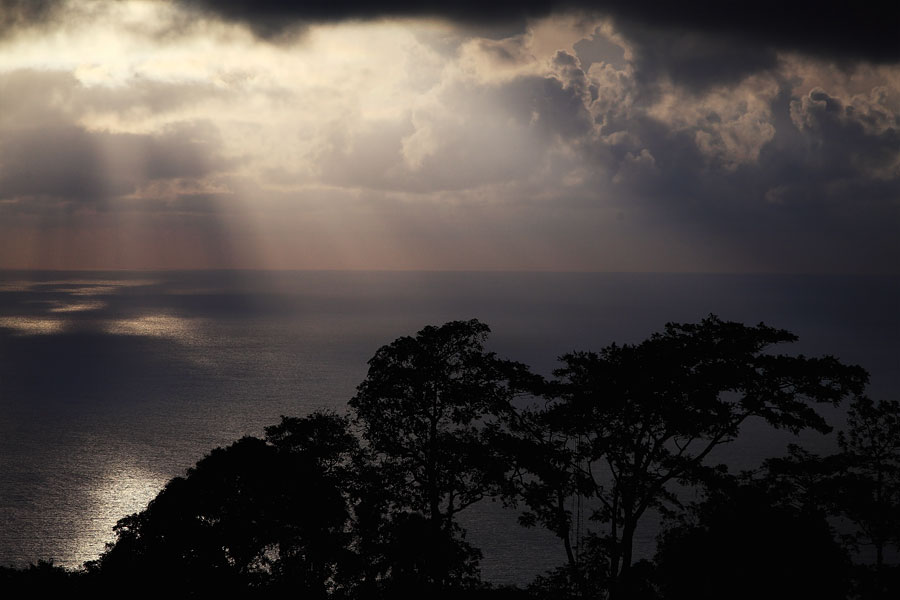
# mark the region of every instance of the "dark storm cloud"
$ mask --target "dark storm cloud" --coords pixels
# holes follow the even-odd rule
[[[192,83],[178,84],[136,79],[117,87],[85,86],[70,72],[22,69],[0,74],[0,200],[30,200],[9,205],[19,211],[41,210],[56,201],[99,202],[129,194],[151,182],[184,178],[195,180],[230,167],[231,162],[222,157],[218,130],[210,122],[176,122],[156,132],[137,134],[88,129],[79,123],[80,115],[87,113],[128,114],[146,112],[161,114],[202,98],[209,98],[221,93],[211,85]]]
[[[890,63],[900,61],[900,45],[896,40],[900,25],[900,3],[838,3],[803,0],[788,2],[769,0],[738,4],[716,0],[692,0],[677,3],[646,0],[514,0],[485,1],[465,0],[454,2],[391,0],[376,3],[357,0],[172,0],[177,4],[215,18],[244,23],[263,38],[275,38],[312,23],[387,17],[433,17],[449,19],[466,25],[474,35],[497,38],[511,36],[525,29],[527,19],[568,12],[613,17],[617,29],[624,33],[633,47],[640,76],[651,82],[662,73],[693,89],[702,90],[718,82],[739,81],[744,75],[774,66],[778,50],[797,51],[847,64],[859,61]],[[55,0],[0,0],[0,35],[26,26],[59,20],[65,3]]]
[[[747,40],[737,44],[732,36],[718,32],[699,33],[674,29],[665,29],[624,24],[623,31],[635,49],[634,61],[637,75],[643,83],[652,85],[666,75],[676,83],[697,92],[704,91],[713,85],[737,83],[749,74],[773,68],[777,63],[777,51],[760,40]]]
[[[900,238],[895,234],[900,221],[900,119],[892,89],[883,85],[859,86],[852,94],[833,81],[828,89],[770,74],[715,85],[708,94],[684,93],[669,87],[666,97],[646,91],[649,84],[637,71],[632,77],[607,65],[586,73],[562,51],[554,59],[560,84],[574,89],[588,85],[591,100],[585,100],[597,122],[597,137],[578,136],[580,153],[595,167],[584,185],[589,200],[619,210],[628,222],[640,221],[648,231],[678,232],[696,248],[709,247],[727,268],[786,271],[857,271],[896,272],[896,258],[900,253]],[[561,114],[575,112],[566,106],[575,99],[559,97],[553,101]],[[861,81],[873,73],[864,69],[851,78]],[[814,63],[800,61],[800,72]]]
[[[127,181],[110,179],[103,165],[98,139],[80,127],[72,126],[26,128],[3,132],[0,147],[0,198],[7,199],[23,197],[47,196],[81,200],[89,199],[98,200],[130,191]]]
[[[331,22],[355,19],[370,19],[390,17],[432,17],[445,18],[474,25],[483,24],[498,24],[511,21],[523,23],[525,18],[545,16],[560,8],[566,8],[577,3],[565,3],[536,0],[477,2],[470,0],[447,2],[404,0],[390,0],[386,2],[367,2],[360,0],[339,1],[317,0],[312,1],[270,0],[177,0],[182,4],[196,7],[230,20],[246,22],[258,33],[264,35],[276,34],[298,23],[321,22]]]
[[[60,0],[0,0],[0,34],[17,28],[34,24],[47,22],[56,16],[58,10],[64,2]]]
[[[0,199],[48,198],[81,202],[97,202],[132,193],[148,181],[180,178],[198,178],[228,167],[228,162],[221,157],[215,144],[215,131],[201,124],[183,124],[171,127],[159,134],[132,134],[88,131],[80,126],[61,124],[52,126],[17,127],[0,130]]]
[[[844,3],[809,0],[786,2],[775,0],[761,0],[745,3],[723,2],[719,0],[694,0],[676,3],[666,2],[615,0],[610,2],[587,2],[583,4],[604,5],[613,15],[662,28],[720,35],[738,36],[735,41],[787,49],[793,49],[834,58],[859,59],[881,62],[892,62],[900,59],[900,47],[896,42],[896,33],[900,24],[900,7],[895,3],[887,4],[870,2]]]
[[[889,112],[869,98],[857,96],[850,102],[831,96],[820,88],[814,88],[806,96],[774,104],[776,110],[788,113],[793,127],[783,126],[761,154],[759,168],[770,174],[766,179],[770,186],[765,195],[771,203],[833,213],[843,218],[858,220],[868,214],[877,214],[879,219],[892,215],[884,224],[895,228],[900,221],[900,116]]]
[[[441,17],[472,24],[491,24],[544,16],[555,12],[580,11],[610,15],[620,20],[662,28],[717,35],[736,36],[753,46],[793,49],[829,57],[887,62],[900,60],[900,45],[896,41],[900,20],[900,6],[896,3],[833,3],[808,0],[789,2],[766,0],[740,4],[715,0],[695,0],[677,3],[642,0],[510,0],[489,1],[465,0],[453,2],[398,0],[374,3],[360,0],[333,1],[279,0],[179,0],[186,5],[196,7],[230,20],[246,22],[259,33],[266,35],[276,34],[299,22],[315,22],[384,17],[427,16]]]
[[[900,253],[900,238],[895,234],[900,220],[900,142],[896,129],[868,130],[856,119],[846,117],[846,109],[838,101],[829,109],[816,91],[803,114],[809,125],[799,128],[783,122],[771,142],[764,145],[757,160],[732,169],[710,168],[709,159],[698,149],[691,131],[673,133],[650,123],[633,122],[655,159],[652,170],[642,170],[627,182],[627,194],[637,202],[651,205],[657,216],[696,239],[713,239],[709,246],[735,251],[746,261],[764,270],[808,271],[814,270],[895,272],[896,258]],[[786,122],[788,107],[776,104],[772,107]]]
[[[848,103],[817,88],[800,98],[791,98],[791,90],[783,88],[770,106],[774,128],[772,138],[761,146],[758,157],[729,167],[723,165],[722,159],[698,144],[698,132],[715,132],[718,117],[714,111],[695,125],[679,128],[635,110],[621,125],[631,134],[620,141],[603,140],[599,146],[607,150],[612,172],[623,175],[621,168],[630,169],[636,176],[626,181],[629,201],[635,201],[630,195],[683,212],[687,218],[715,219],[725,212],[744,211],[748,214],[759,212],[807,213],[803,218],[813,222],[818,215],[876,212],[882,215],[893,214],[892,223],[896,224],[900,209],[900,116],[889,112],[881,106],[868,106],[857,97],[858,104]],[[643,149],[654,159],[639,171],[634,163]]]

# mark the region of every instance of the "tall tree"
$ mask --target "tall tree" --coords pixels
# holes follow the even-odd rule
[[[875,565],[878,570],[884,565],[885,550],[890,545],[900,545],[900,402],[883,400],[876,402],[866,396],[858,396],[851,402],[847,415],[847,427],[838,433],[839,452],[822,457],[791,444],[788,456],[766,460],[762,470],[763,480],[783,498],[798,506],[811,507],[845,519],[856,528],[843,537],[856,552],[862,547],[871,547],[875,552]]]
[[[700,483],[712,473],[706,459],[716,447],[734,440],[746,420],[757,417],[774,427],[796,432],[806,428],[828,431],[828,425],[811,403],[838,403],[849,394],[860,392],[868,376],[862,368],[844,365],[832,357],[812,358],[771,353],[770,346],[797,340],[793,333],[761,325],[750,327],[711,316],[696,324],[667,324],[665,330],[636,345],[610,345],[598,352],[577,352],[561,356],[562,367],[555,371],[558,381],[549,403],[527,418],[544,426],[541,439],[555,457],[568,455],[567,477],[555,472],[549,480],[538,470],[531,475],[547,488],[543,494],[524,496],[535,518],[564,538],[571,535],[572,514],[560,504],[561,494],[547,493],[554,488],[567,492],[573,489],[586,496],[590,521],[600,526],[588,532],[594,554],[581,560],[601,561],[612,595],[623,595],[633,561],[633,540],[639,521],[651,508],[664,513],[680,506],[675,484]]]
[[[869,598],[896,598],[900,589],[900,565],[887,565],[886,552],[890,547],[900,550],[900,402],[883,400],[876,402],[865,396],[853,399],[847,414],[847,427],[838,434],[839,452],[822,457],[792,445],[787,456],[765,461],[760,480],[774,490],[782,501],[804,509],[817,511],[835,518],[842,533],[841,537],[853,552],[855,560],[862,562],[855,569],[855,596]],[[861,553],[864,548],[874,550],[874,556]]]
[[[868,545],[875,549],[876,569],[881,570],[884,564],[884,551],[888,545],[900,546],[900,402],[884,400],[876,402],[864,396],[855,399],[848,412],[847,428],[839,433],[838,441],[843,469],[838,478],[840,483],[837,502],[840,512],[858,527],[850,539],[855,546]]]
[[[415,567],[426,582],[437,587],[449,585],[456,574],[472,571],[464,565],[478,555],[469,552],[467,562],[455,515],[491,493],[499,485],[505,469],[486,444],[486,428],[499,412],[506,411],[516,391],[515,380],[528,370],[522,365],[500,359],[483,347],[490,328],[476,319],[425,327],[414,337],[402,337],[379,349],[369,363],[368,375],[349,404],[380,479],[383,503],[395,529],[387,536],[419,545],[421,568]],[[459,543],[456,551],[446,549],[455,538]],[[414,567],[396,565],[394,571],[407,571]],[[418,521],[419,527],[408,526]]]

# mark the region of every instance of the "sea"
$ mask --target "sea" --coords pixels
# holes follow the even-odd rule
[[[491,326],[488,349],[550,376],[560,355],[575,350],[598,350],[611,343],[638,343],[671,322],[696,322],[710,314],[751,325],[761,322],[792,331],[800,340],[776,349],[790,354],[832,355],[870,371],[869,396],[897,399],[900,386],[900,279],[896,276],[497,272],[168,271],[52,272],[0,271],[0,565],[22,566],[44,559],[73,569],[97,557],[114,538],[113,527],[119,518],[143,509],[171,477],[180,475],[212,449],[248,435],[261,436],[266,425],[321,409],[342,412],[367,372],[367,362],[380,346],[425,327],[459,319],[478,319]],[[546,531],[517,526],[515,510],[487,500],[462,514],[469,541],[483,550],[482,576],[497,584],[522,584],[565,560],[561,543]],[[756,467],[766,457],[782,455],[794,436],[751,423],[738,440],[711,457],[737,470]],[[637,555],[650,557],[659,525],[651,522],[637,532]],[[834,435],[804,434],[799,442],[823,453],[835,447]],[[825,411],[837,429],[842,425],[843,411]]]

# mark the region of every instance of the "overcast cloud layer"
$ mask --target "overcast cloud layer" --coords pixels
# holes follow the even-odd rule
[[[0,268],[318,268],[898,272],[900,252],[900,45],[896,44],[897,13],[837,12],[813,3],[792,4],[788,12],[762,2],[753,13],[735,16],[706,1],[651,10],[650,2],[471,4],[386,3],[376,14],[355,3],[223,2],[25,2],[0,0]]]

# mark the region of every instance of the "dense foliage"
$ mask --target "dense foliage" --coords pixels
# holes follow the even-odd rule
[[[566,354],[549,381],[484,349],[489,327],[473,319],[428,328],[378,349],[346,415],[319,412],[266,427],[264,439],[249,437],[212,451],[183,476],[172,479],[146,509],[118,521],[115,542],[83,571],[69,572],[44,562],[25,570],[0,569],[0,585],[7,589],[43,586],[50,591],[83,589],[105,597],[138,586],[138,595],[340,598],[447,597],[652,598],[762,597],[887,598],[898,592],[895,559],[900,537],[900,402],[875,402],[862,395],[868,375],[831,357],[813,358],[775,353],[772,347],[797,339],[787,331],[722,321],[712,316],[696,324],[671,324],[641,343]],[[522,525],[545,527],[560,537],[568,562],[534,582],[528,590],[492,589],[479,579],[480,551],[469,543],[457,515],[487,497],[500,498],[520,512]],[[835,405],[852,398],[836,455],[820,457],[793,445],[784,458],[767,461],[756,471],[736,475],[707,461],[714,448],[733,441],[750,418],[793,432],[830,429],[815,405]],[[634,530],[651,513],[665,522],[654,561],[634,561]],[[861,551],[868,546],[875,551],[871,561]]]

